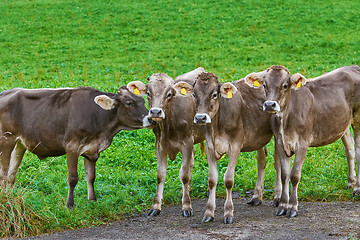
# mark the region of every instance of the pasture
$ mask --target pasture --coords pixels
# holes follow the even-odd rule
[[[217,75],[222,82],[233,81],[276,64],[287,66],[292,74],[299,72],[307,78],[311,78],[345,65],[360,64],[360,5],[355,1],[269,1],[201,1],[197,0],[173,1],[123,1],[14,0],[0,2],[0,91],[17,87],[32,88],[49,88],[90,86],[103,91],[114,92],[121,86],[136,79],[147,83],[146,78],[155,72],[164,72],[173,78],[200,66]],[[144,129],[135,131],[123,131],[116,135],[111,146],[102,153],[97,163],[95,187],[98,202],[88,202],[83,162],[79,160],[79,182],[75,189],[75,208],[70,211],[65,206],[68,187],[66,157],[48,158],[40,161],[35,155],[27,153],[19,169],[14,190],[0,192],[0,237],[11,236],[24,236],[64,229],[73,229],[103,224],[150,209],[156,188],[156,158],[154,148],[154,136],[151,130]],[[347,190],[347,165],[341,141],[327,146],[309,150],[302,172],[299,194],[299,201],[334,201],[351,200],[352,190]],[[237,164],[234,191],[239,191],[244,198],[247,190],[254,188],[256,181],[256,153],[242,153]],[[178,176],[181,162],[181,155],[174,161],[169,161],[164,194],[164,205],[180,204],[181,183]],[[191,198],[206,197],[208,168],[206,158],[201,155],[198,145],[191,187]],[[275,171],[273,167],[273,142],[268,145],[268,154],[265,178],[266,197],[272,199],[275,182]],[[220,197],[225,194],[222,178],[227,166],[227,157],[219,161],[219,182],[216,194]],[[32,213],[24,213],[19,219],[9,211],[23,209],[15,207],[18,202],[29,207]],[[27,222],[22,229],[5,225],[10,219],[20,223]]]

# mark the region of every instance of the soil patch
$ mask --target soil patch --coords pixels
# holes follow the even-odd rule
[[[31,239],[86,239],[90,240],[121,239],[218,239],[291,239],[295,240],[302,239],[353,239],[360,238],[360,202],[300,202],[299,207],[299,213],[298,217],[290,219],[284,216],[279,217],[275,216],[275,208],[270,206],[270,201],[264,201],[262,205],[256,207],[247,205],[245,199],[234,199],[235,213],[234,211],[235,221],[233,225],[226,225],[222,223],[223,217],[223,209],[224,199],[218,199],[215,220],[209,223],[201,224],[201,220],[203,215],[207,199],[193,200],[194,216],[189,218],[182,217],[181,212],[181,206],[171,206],[163,208],[160,215],[152,218],[148,218],[145,213],[119,222],[115,222],[108,226],[103,226],[86,229],[59,232],[30,238]]]

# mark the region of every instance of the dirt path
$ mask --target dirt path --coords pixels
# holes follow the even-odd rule
[[[217,200],[217,208],[214,222],[204,224],[200,224],[205,207],[206,199],[193,200],[194,216],[190,218],[185,218],[181,216],[181,207],[177,206],[166,207],[159,216],[152,218],[147,218],[145,214],[122,221],[113,223],[109,226],[93,227],[95,228],[60,232],[49,235],[45,235],[31,238],[32,239],[85,239],[89,240],[122,239],[226,239],[300,239],[351,239],[360,238],[360,202],[310,203],[301,202],[299,206],[299,216],[292,219],[283,216],[279,217],[275,217],[275,208],[270,206],[270,201],[265,201],[261,206],[255,207],[246,205],[246,199],[234,199],[235,213],[235,223],[231,225],[226,225],[222,223],[223,208],[224,199]]]

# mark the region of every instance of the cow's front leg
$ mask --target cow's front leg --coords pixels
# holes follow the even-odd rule
[[[160,214],[161,210],[161,206],[163,197],[164,185],[166,177],[167,165],[167,155],[165,151],[161,147],[160,143],[156,142],[155,144],[157,159],[157,188],[155,196],[153,202],[153,204],[149,212],[148,211],[148,216],[155,216]]]
[[[96,170],[95,172],[96,159],[95,161],[88,160],[85,156],[84,160],[85,178],[86,176],[88,195],[88,200],[96,201],[96,197],[94,189],[94,184],[96,176],[95,174]]]
[[[354,187],[356,182],[355,163],[355,154],[354,141],[351,135],[350,130],[351,129],[347,129],[347,130],[341,139],[343,143],[346,156],[348,164],[348,180],[347,189],[353,188]]]
[[[275,139],[275,143],[274,160],[274,167],[276,171],[276,182],[274,194],[274,198],[271,205],[275,207],[279,207],[277,206],[279,205],[282,191],[281,176],[281,166],[278,151],[277,149],[278,147]]]
[[[293,166],[290,174],[290,178],[292,185],[292,189],[289,204],[289,209],[287,212],[287,216],[293,218],[291,217],[296,217],[298,212],[298,197],[297,192],[298,186],[301,176],[301,171],[306,155],[307,151],[307,147],[302,147],[304,148],[299,148],[295,153],[295,158]]]
[[[224,183],[226,187],[226,200],[224,206],[224,223],[227,224],[232,224],[234,220],[234,216],[233,212],[234,210],[232,198],[232,190],[234,183],[234,174],[240,150],[236,149],[233,148],[230,154],[229,155],[229,160],[227,169],[224,175]]]
[[[286,155],[282,147],[279,147],[278,150],[281,168],[281,175],[282,189],[280,201],[278,208],[276,212],[276,216],[286,215],[287,210],[289,209],[288,205],[289,201],[289,189],[290,169],[290,158],[286,156]]]
[[[67,157],[68,175],[68,186],[69,184],[68,196],[66,206],[70,209],[72,209],[74,206],[74,189],[78,182],[78,174],[77,170],[78,160],[79,155],[74,153],[67,153]]]
[[[208,187],[209,196],[208,199],[205,212],[202,221],[203,223],[213,221],[214,219],[214,214],[216,206],[216,188],[218,181],[218,165],[217,160],[214,155],[214,154],[207,151],[208,159],[209,170]]]
[[[257,151],[257,165],[258,171],[257,182],[254,190],[254,194],[250,200],[247,203],[251,205],[257,206],[261,204],[264,190],[264,176],[266,164],[266,149],[265,147],[258,150]]]
[[[191,205],[191,201],[189,193],[190,191],[191,177],[194,164],[194,158],[195,152],[192,141],[182,152],[182,157],[183,157],[179,175],[182,183],[182,213],[184,217],[188,217],[193,216],[193,210]]]

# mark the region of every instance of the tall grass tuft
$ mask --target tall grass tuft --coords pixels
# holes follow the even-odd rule
[[[43,222],[49,218],[45,215],[41,215],[33,210],[30,205],[26,201],[26,195],[29,194],[28,190],[16,188],[11,189],[0,189],[0,237],[24,237],[30,235],[37,234],[41,233]]]

